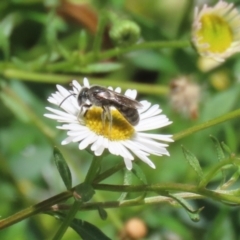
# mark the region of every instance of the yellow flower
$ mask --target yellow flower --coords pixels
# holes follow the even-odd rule
[[[232,3],[228,3],[220,0],[214,7],[209,7],[206,5],[203,6],[202,10],[200,10],[196,7],[195,11],[194,20],[192,27],[192,40],[194,45],[201,56],[205,57],[209,57],[215,60],[222,62],[228,57],[235,53],[240,51],[240,15],[239,13]]]

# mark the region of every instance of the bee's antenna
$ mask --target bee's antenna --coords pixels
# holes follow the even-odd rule
[[[70,96],[74,96],[75,95],[76,96],[78,94],[72,93],[70,91],[70,95],[69,95],[63,99],[59,105],[60,108],[61,106],[64,102],[64,101],[70,97]],[[72,83],[68,84],[73,88],[74,88],[78,91],[79,91]]]
[[[71,94],[64,98],[59,105],[60,108],[61,106],[64,102],[64,101],[70,97],[71,96],[75,96],[73,95],[77,96],[76,95],[75,93],[71,93]]]
[[[77,90],[78,91],[79,91],[78,88],[71,83],[69,85],[73,88]]]

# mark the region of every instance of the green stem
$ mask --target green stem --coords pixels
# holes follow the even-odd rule
[[[53,239],[54,240],[58,240],[62,239],[62,238],[70,224],[73,219],[83,203],[82,201],[76,200],[75,200],[66,217],[62,223],[56,234]],[[101,157],[98,157],[94,156],[89,169],[87,175],[85,179],[85,183],[91,183],[95,176],[98,169],[99,164],[101,159]]]
[[[11,216],[4,219],[0,220],[0,229],[2,229],[12,225],[24,219],[34,215],[40,213],[46,209],[47,209],[55,204],[63,201],[73,196],[71,191],[66,191],[50,198],[35,205],[29,207]]]
[[[233,160],[232,158],[228,158],[219,162],[214,166],[212,168],[202,179],[199,184],[199,188],[203,188],[206,187],[206,186],[215,175],[218,171],[219,170],[224,166],[225,166],[229,164],[233,164]]]
[[[86,55],[86,63],[90,63],[94,61],[97,61],[119,56],[124,54],[127,53],[138,50],[153,49],[173,48],[180,48],[189,47],[191,46],[190,41],[186,40],[184,41],[161,41],[145,42],[133,45],[128,47],[122,48],[116,48],[108,50],[98,54],[98,55],[93,54],[92,52]]]
[[[93,53],[94,55],[98,55],[101,48],[102,41],[103,39],[103,35],[106,24],[107,19],[106,14],[106,12],[102,12],[100,15],[100,18],[97,30],[97,32],[94,39],[93,48]]]
[[[91,164],[86,177],[84,182],[86,183],[90,183],[91,184],[93,180],[96,176],[96,174],[98,170],[99,165],[102,159],[102,156],[97,157],[95,156],[94,156]]]
[[[56,234],[53,238],[53,240],[58,240],[62,239],[63,236],[69,226],[71,222],[74,218],[78,210],[82,204],[83,203],[79,201],[75,201],[71,207],[71,208],[66,217],[62,223],[59,229]]]
[[[95,178],[94,178],[93,182],[96,183],[98,183],[104,180],[110,176],[112,176],[112,175],[125,167],[125,164],[122,162],[120,163],[117,165],[116,165],[100,174]]]
[[[8,79],[15,79],[34,82],[53,83],[64,84],[68,83],[72,81],[72,79],[81,79],[83,78],[78,76],[80,75],[66,75],[42,73],[38,73],[20,70],[10,68],[6,68],[3,72],[3,76]],[[98,84],[108,86],[119,87],[119,82],[121,82],[121,88],[124,89],[136,89],[141,93],[150,94],[163,95],[167,95],[169,91],[169,87],[168,86],[160,85],[154,86],[150,84],[143,84],[127,82],[123,80],[119,79],[108,79],[106,80],[98,78],[91,78],[91,83],[96,84]]]
[[[129,207],[143,205],[147,204],[148,205],[152,205],[156,204],[170,202],[168,203],[173,204],[172,198],[171,197],[163,196],[153,196],[155,197],[140,198],[142,199],[137,198],[129,200],[115,201],[107,201],[91,202],[83,203],[80,209],[78,210],[83,211],[97,210],[100,206],[101,207],[105,209],[108,208],[112,208]],[[205,196],[197,194],[192,193],[188,193],[182,192],[184,193],[179,193],[173,194],[176,196],[180,198],[189,199],[201,199],[205,198]],[[67,210],[71,207],[70,206],[65,204],[59,204],[54,206],[49,209],[51,211],[56,211]]]
[[[169,183],[167,184],[143,185],[132,186],[128,186],[99,184],[93,184],[94,188],[100,190],[110,191],[117,192],[143,192],[150,191],[154,192],[165,191],[172,191],[183,192],[181,193],[175,193],[175,195],[188,199],[194,199],[205,198],[209,197],[218,201],[226,201],[231,203],[240,204],[240,199],[238,196],[230,195],[230,193],[236,194],[238,190],[232,190],[228,192],[219,190],[217,191],[213,191],[205,189],[200,189],[198,186],[182,184]],[[68,191],[64,192],[50,198],[33,206],[27,208],[11,216],[0,221],[0,229],[3,229],[31,216],[45,211],[52,210],[57,210],[55,205],[68,199],[72,197],[72,193],[75,189],[75,187]],[[163,202],[171,202],[171,198],[163,196],[159,196],[157,197],[147,198],[143,199],[118,201],[101,202],[89,203],[83,203],[78,210],[87,210],[98,209],[99,205],[105,208],[111,208],[132,206],[136,206],[146,204],[157,204]]]
[[[240,116],[240,109],[238,109],[236,110],[231,112],[216,118],[205,122],[192,127],[180,132],[176,134],[174,134],[173,138],[175,141],[185,137],[201,130],[206,129],[210,127],[224,122],[238,117]]]
[[[221,191],[214,191],[206,189],[201,189],[197,186],[183,184],[173,183],[168,183],[164,184],[142,185],[133,186],[135,185],[128,185],[130,186],[122,185],[118,185],[98,184],[94,184],[93,187],[98,190],[110,191],[115,192],[144,192],[148,191],[152,192],[173,191],[181,191],[193,193],[203,195],[212,199],[219,201],[224,201],[232,203],[240,204],[240,198],[229,194],[226,194],[226,190],[222,193]]]

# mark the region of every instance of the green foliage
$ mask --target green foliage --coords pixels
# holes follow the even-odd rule
[[[66,162],[66,161],[60,151],[55,147],[54,150],[54,161],[56,165],[62,179],[67,189],[70,190],[72,187],[72,178],[70,170]]]
[[[240,105],[239,100],[239,69],[240,60],[239,55],[229,58],[211,70],[201,69],[200,58],[190,44],[191,27],[195,1],[174,1],[114,0],[110,1],[28,0],[0,1],[0,182],[0,204],[0,239],[52,239],[57,231],[69,220],[70,229],[63,233],[63,240],[76,239],[116,239],[123,233],[125,222],[132,217],[137,217],[143,220],[149,230],[144,239],[168,239],[172,238],[188,240],[216,239],[220,240],[235,239],[240,235],[237,220],[240,216],[239,211],[235,211],[240,203],[239,132]],[[147,100],[154,104],[159,104],[164,113],[173,123],[160,133],[174,134],[175,143],[169,143],[170,157],[161,157],[150,154],[149,158],[155,163],[157,169],[152,169],[140,161],[134,161],[132,171],[126,170],[121,157],[109,154],[101,160],[95,155],[95,163],[89,166],[92,159],[91,151],[80,151],[77,145],[73,143],[54,149],[54,165],[52,161],[52,148],[59,145],[67,135],[54,127],[63,124],[51,121],[43,117],[49,95],[56,90],[55,84],[65,84],[66,89],[73,78],[82,83],[83,77],[89,77],[91,84],[138,90],[138,100]],[[181,99],[177,98],[176,105],[172,104],[172,93],[180,91],[172,82],[179,76],[194,81],[199,87],[201,93],[200,104],[194,105],[194,99],[190,99],[187,105],[181,105]],[[60,227],[54,217],[61,220]],[[72,209],[75,205],[79,204],[77,209]],[[217,1],[208,1],[211,5]],[[62,180],[66,188],[62,188]],[[213,143],[213,148],[209,136]]]
[[[110,240],[101,230],[92,224],[85,221],[80,220],[75,218],[70,224],[71,228],[75,230],[83,240]],[[53,213],[54,217],[58,218],[56,219],[64,220],[65,217],[64,214],[58,213]],[[50,214],[52,214],[51,212]]]
[[[189,164],[192,168],[197,174],[200,180],[201,178],[202,180],[203,174],[202,169],[200,165],[198,160],[195,155],[188,150],[183,147],[182,148],[183,152],[185,157]]]

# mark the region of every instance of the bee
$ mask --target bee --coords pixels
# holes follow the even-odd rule
[[[77,96],[77,101],[80,108],[80,113],[83,111],[83,107],[86,107],[88,109],[92,106],[97,106],[102,108],[103,110],[101,117],[104,124],[107,118],[110,124],[110,129],[112,124],[112,117],[110,107],[115,107],[131,125],[136,126],[139,122],[139,114],[137,109],[142,107],[143,105],[137,101],[121,94],[104,87],[98,86],[93,86],[89,87],[83,87]],[[65,101],[63,100],[60,105]],[[75,95],[74,93],[70,95]]]

